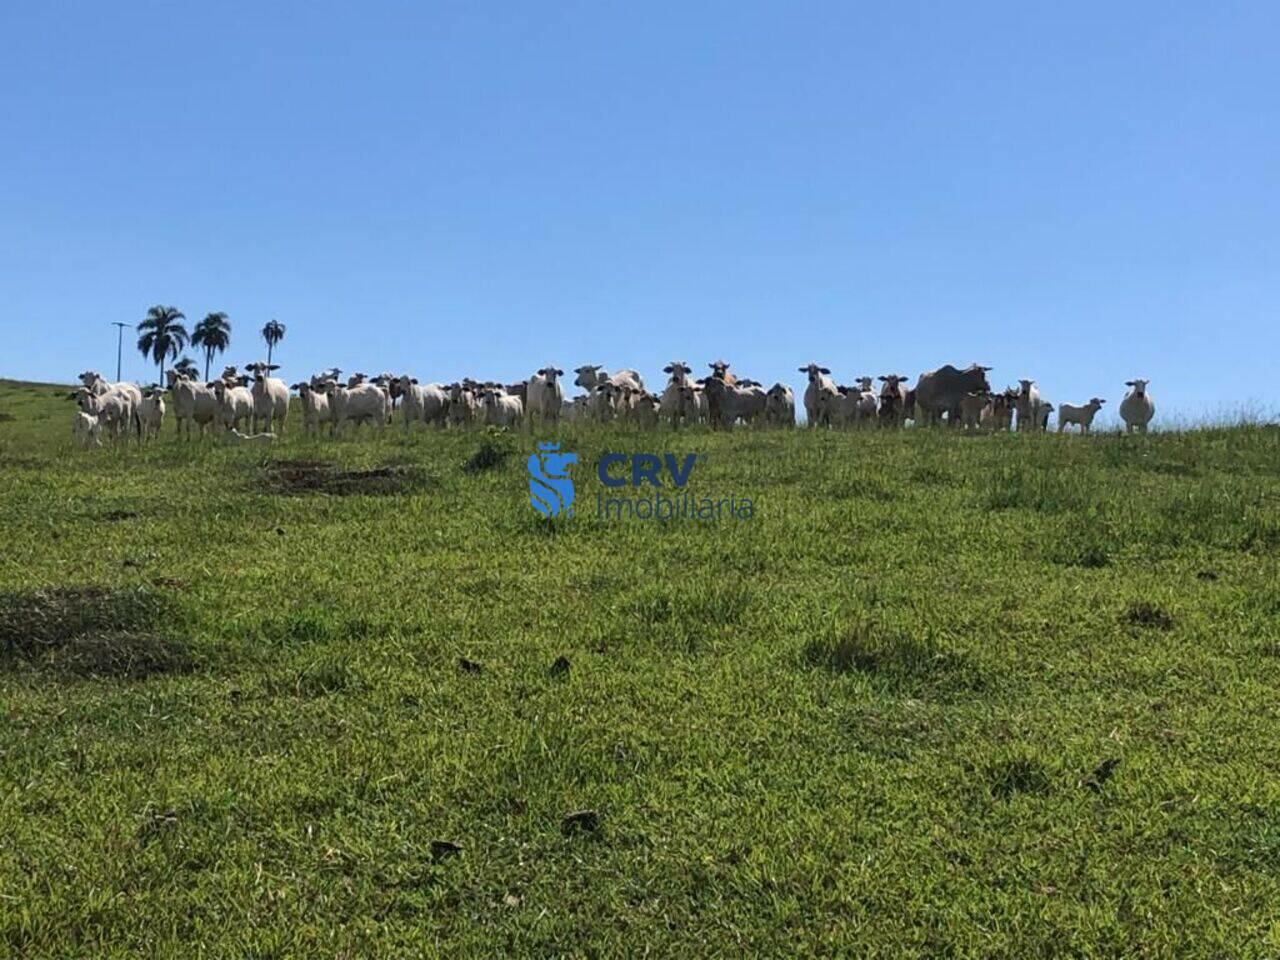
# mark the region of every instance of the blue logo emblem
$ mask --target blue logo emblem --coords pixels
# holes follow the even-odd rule
[[[567,467],[578,462],[577,453],[559,453],[559,442],[538,443],[539,452],[528,457],[529,488],[531,505],[544,517],[573,516],[574,488],[573,480],[567,474]]]

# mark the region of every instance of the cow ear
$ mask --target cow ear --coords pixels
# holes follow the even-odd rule
[[[825,375],[829,375],[831,371],[827,368],[823,367],[819,368],[821,373]]]
[[[1126,381],[1125,384],[1127,386],[1134,386],[1134,381],[1130,380],[1131,381]]]
[[[663,368],[663,372],[669,373],[673,372],[673,367],[670,365],[668,365]]]
[[[266,369],[270,371],[278,370],[280,365],[273,364],[269,364]]]
[[[807,372],[807,368],[803,367],[799,367],[801,368],[798,368],[798,372],[806,373]]]

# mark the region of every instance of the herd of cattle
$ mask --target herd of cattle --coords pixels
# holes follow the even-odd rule
[[[577,367],[572,384],[583,392],[570,398],[565,395],[562,369],[547,365],[525,381],[506,384],[467,378],[456,382],[422,384],[410,375],[351,376],[343,382],[337,367],[290,386],[270,375],[278,366],[255,362],[243,371],[228,366],[218,379],[206,382],[167,370],[167,389],[108,382],[94,371],[80,374],[81,387],[70,396],[79,403],[74,432],[86,446],[100,444],[102,434],[115,439],[158,437],[168,407],[164,394],[169,395],[178,434],[190,438],[193,425],[202,436],[207,426],[221,431],[230,443],[267,444],[283,431],[289,415],[291,391],[298,393],[305,432],[318,436],[325,427],[333,437],[364,423],[382,429],[398,409],[405,429],[416,423],[459,428],[470,424],[556,426],[561,421],[623,422],[643,427],[707,424],[716,429],[732,429],[736,424],[787,427],[797,424],[796,398],[791,387],[778,382],[766,390],[759,381],[734,375],[725,361],[712,362],[708,376],[694,380],[690,365],[678,360],[663,368],[669,379],[660,393],[648,392],[639,373],[628,368],[611,373],[596,364]],[[1046,431],[1055,406],[1040,395],[1034,380],[1021,380],[1018,388],[995,392],[986,378],[990,368],[975,364],[962,369],[947,365],[921,375],[913,388],[899,375],[861,378],[853,386],[836,385],[828,368],[812,363],[798,369],[808,377],[802,400],[808,427],[893,427],[946,424],[970,430]],[[1145,432],[1155,409],[1145,380],[1135,379],[1119,407],[1127,430]],[[1086,434],[1104,401],[1096,396],[1083,405],[1058,404],[1058,432],[1073,424]]]

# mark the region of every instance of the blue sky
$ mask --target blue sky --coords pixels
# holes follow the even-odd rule
[[[408,370],[425,379],[523,376],[547,362],[637,367],[654,386],[667,359],[728,359],[742,375],[800,383],[797,366],[817,358],[841,380],[977,360],[993,366],[996,387],[1033,375],[1051,400],[1120,399],[1126,378],[1146,376],[1162,413],[1202,416],[1249,397],[1266,410],[1280,409],[1280,123],[1280,4],[1272,3],[374,3],[89,3],[7,0],[0,8],[0,334],[0,375],[66,381],[84,368],[114,369],[114,320],[137,322],[152,303],[177,304],[193,322],[213,309],[231,314],[234,363],[262,355],[256,331],[273,316],[289,327],[278,356],[290,378],[334,363],[348,370]],[[150,368],[130,350],[125,376],[149,380]]]

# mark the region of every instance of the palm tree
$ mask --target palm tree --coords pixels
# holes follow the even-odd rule
[[[199,372],[198,366],[190,357],[183,355],[175,364],[173,369],[179,374],[188,379],[194,380]],[[207,366],[206,368],[206,381],[207,379]]]
[[[268,347],[268,353],[267,364],[271,365],[272,354],[274,346],[282,340],[286,332],[286,327],[278,321],[273,319],[266,324],[262,329],[261,334]]]
[[[229,347],[231,330],[227,314],[223,312],[214,312],[209,314],[196,325],[191,340],[193,346],[201,347],[205,354],[205,381],[209,379],[210,364],[215,353],[222,353]]]
[[[165,382],[164,371],[166,360],[177,357],[180,351],[187,345],[189,338],[186,328],[181,322],[186,316],[174,306],[155,305],[149,309],[146,317],[137,327],[141,334],[136,345],[143,355],[155,361],[160,369],[160,381]]]

